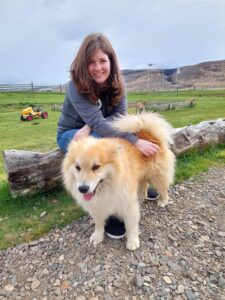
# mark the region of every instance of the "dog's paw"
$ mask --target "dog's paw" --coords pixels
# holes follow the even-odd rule
[[[90,242],[95,246],[102,242],[104,238],[104,234],[99,232],[96,232],[96,231],[91,235],[90,240]]]
[[[140,244],[139,238],[137,238],[139,237],[127,240],[126,247],[127,249],[133,251],[139,248]]]
[[[166,207],[168,204],[168,200],[164,200],[158,199],[157,201],[157,205],[160,207]]]

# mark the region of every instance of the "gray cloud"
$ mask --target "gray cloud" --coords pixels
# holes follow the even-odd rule
[[[144,0],[140,1],[134,0],[107,0],[103,1],[97,0],[38,0],[34,1],[24,0],[15,1],[11,0],[6,1],[0,0],[0,34],[1,38],[0,55],[0,83],[13,82],[28,82],[33,81],[37,84],[54,84],[63,83],[68,80],[70,64],[84,37],[91,32],[102,32],[109,37],[119,57],[121,68],[146,68],[149,62],[154,64],[152,68],[162,67],[167,68],[198,63],[204,61],[225,59],[225,20],[224,16],[225,6],[225,0],[169,0]]]

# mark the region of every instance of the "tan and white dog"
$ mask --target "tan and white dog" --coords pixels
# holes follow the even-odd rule
[[[145,198],[148,185],[154,186],[159,193],[158,205],[162,207],[166,206],[168,202],[168,189],[174,178],[175,162],[175,157],[169,147],[172,142],[169,132],[171,128],[169,124],[160,116],[154,113],[144,113],[140,115],[133,115],[123,116],[113,122],[113,127],[123,132],[129,132],[134,133],[139,137],[153,142],[159,146],[160,150],[155,156],[146,157],[138,150],[136,146],[123,139],[117,138],[99,138],[87,137],[77,141],[72,141],[69,146],[68,151],[63,162],[62,170],[65,187],[77,202],[93,217],[95,224],[95,230],[90,239],[91,243],[96,245],[104,240],[104,227],[106,219],[112,215],[116,216],[125,223],[127,242],[126,247],[130,250],[135,250],[140,246],[138,225],[140,217],[139,200]]]

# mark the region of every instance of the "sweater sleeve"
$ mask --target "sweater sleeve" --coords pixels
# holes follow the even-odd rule
[[[100,136],[105,137],[118,137],[123,138],[129,141],[134,144],[138,140],[137,136],[131,133],[122,133],[116,130],[111,127],[110,122],[113,118],[117,117],[122,114],[123,116],[126,112],[126,100],[125,96],[121,100],[118,105],[113,111],[109,117],[105,118],[102,113],[98,106],[92,103],[84,96],[79,94],[72,80],[69,84],[68,93],[68,98],[71,103],[84,122],[90,126],[92,130],[99,134]]]

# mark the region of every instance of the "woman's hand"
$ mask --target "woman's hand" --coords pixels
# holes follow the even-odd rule
[[[149,141],[142,139],[138,139],[136,143],[135,144],[136,147],[141,151],[143,155],[147,156],[154,155],[159,151],[159,146]]]
[[[84,126],[76,132],[73,139],[76,141],[80,140],[81,138],[86,137],[90,135],[91,129],[89,126],[90,125],[85,124],[87,125]]]

